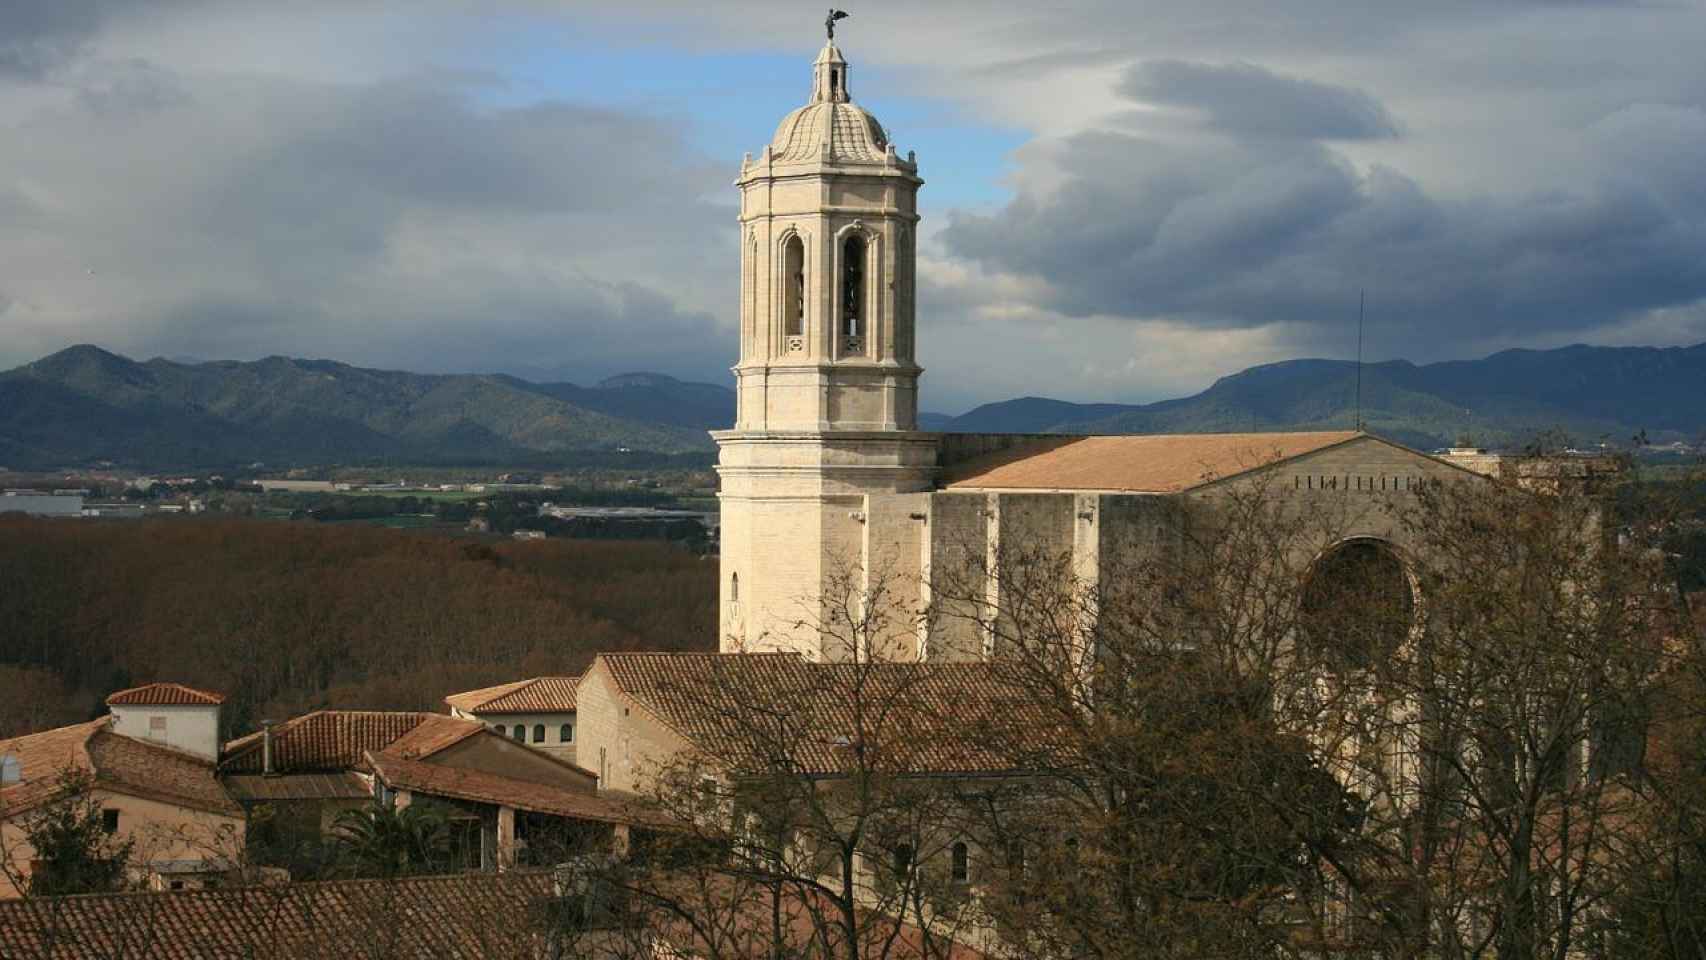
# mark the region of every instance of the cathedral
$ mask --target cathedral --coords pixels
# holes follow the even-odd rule
[[[1208,502],[1236,484],[1260,481],[1266,490],[1351,517],[1346,546],[1401,557],[1400,535],[1379,503],[1438,477],[1488,472],[1487,457],[1454,464],[1358,431],[1122,436],[939,434],[917,428],[916,245],[919,162],[911,151],[902,156],[876,118],[852,100],[849,64],[831,38],[814,61],[809,101],[783,118],[768,146],[740,166],[740,328],[737,423],[718,433],[721,510],[720,633],[723,652],[792,651],[808,659],[976,660],[996,654],[968,625],[921,620],[913,634],[871,650],[827,638],[820,626],[834,618],[827,605],[880,579],[890,600],[921,611],[931,605],[932,584],[976,568],[1008,543],[1069,553],[1074,575],[1093,585],[1154,525],[1154,512],[1181,498]],[[999,577],[989,575],[988,599],[998,600]]]

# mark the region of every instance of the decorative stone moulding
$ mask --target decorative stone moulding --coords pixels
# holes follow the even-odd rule
[[[865,342],[863,336],[842,336],[840,344],[842,355],[865,355]]]
[[[803,352],[805,345],[803,336],[799,335],[792,335],[787,337],[786,349],[790,353],[794,353]]]

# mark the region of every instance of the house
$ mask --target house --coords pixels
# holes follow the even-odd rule
[[[629,826],[644,820],[644,813],[598,797],[594,773],[520,742],[477,721],[431,713],[324,710],[294,718],[228,743],[219,768],[220,779],[258,822],[251,832],[251,853],[257,860],[308,869],[315,864],[282,862],[331,832],[340,813],[364,807],[375,800],[402,805],[431,799],[447,812],[452,822],[453,853],[462,868],[492,870],[575,850],[616,847],[627,841]]]
[[[549,676],[510,682],[449,695],[444,698],[452,716],[486,723],[494,729],[571,763],[576,762],[576,700],[579,677]]]
[[[23,836],[31,814],[65,798],[79,777],[101,809],[107,830],[134,843],[134,864],[151,886],[176,889],[218,883],[237,861],[245,840],[245,813],[215,776],[220,695],[175,684],[161,683],[120,691],[107,699],[110,716],[0,742],[0,855],[5,858],[0,897],[17,896],[33,870],[34,854]]]
[[[714,755],[733,765],[776,770],[775,758],[755,755],[768,749],[788,755],[787,770],[829,782],[846,775],[853,762],[846,753],[854,743],[884,751],[859,762],[904,776],[974,778],[1006,771],[1016,751],[988,742],[990,735],[1035,738],[1044,724],[997,668],[978,662],[815,662],[795,654],[625,653],[598,655],[580,683],[583,741],[588,759],[597,758],[601,793],[645,793],[659,768],[673,758],[695,751]],[[773,732],[751,730],[753,719],[762,716],[776,724]]]

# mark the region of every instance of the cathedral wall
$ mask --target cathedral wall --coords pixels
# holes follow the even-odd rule
[[[1071,595],[1075,532],[1075,495],[1068,493],[1002,493],[991,496],[998,574],[993,587],[1000,612],[993,652],[997,656],[1003,655],[1002,638],[1015,636],[1014,611],[1039,604],[1056,604]]]
[[[938,492],[929,495],[922,559],[925,583],[924,598],[930,611],[926,655],[931,660],[973,660],[982,658],[985,639],[975,619],[975,605],[965,598],[983,595],[989,542],[986,515],[988,497],[981,493]]]
[[[864,560],[867,593],[880,607],[873,611],[881,621],[873,641],[872,656],[877,659],[907,661],[917,660],[924,640],[917,619],[925,603],[922,585],[923,546],[930,493],[884,495],[876,494],[866,497]]]
[[[790,611],[801,611],[808,621],[796,630],[797,641],[815,647],[815,658],[837,661],[854,659],[865,638],[860,630],[866,571],[864,565],[865,516],[866,498],[860,495],[823,496],[816,518],[822,561],[817,581],[791,596],[776,595],[778,621],[794,615]],[[792,547],[770,553],[771,566],[796,564]],[[804,513],[811,508],[801,505],[795,508]]]
[[[1257,490],[1268,496],[1296,504],[1300,514],[1319,526],[1323,535],[1338,538],[1368,537],[1390,542],[1402,549],[1408,549],[1401,519],[1405,504],[1423,484],[1442,482],[1488,482],[1479,475],[1373,438],[1364,438],[1290,460],[1269,470],[1215,484],[1193,495],[1194,499],[1210,503],[1240,490]]]

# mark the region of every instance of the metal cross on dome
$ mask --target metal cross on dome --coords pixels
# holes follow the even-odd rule
[[[831,8],[825,22],[826,31],[829,40],[833,42],[835,31],[835,25],[837,21],[847,18],[851,15],[845,11]]]

